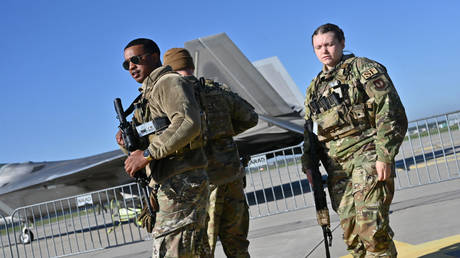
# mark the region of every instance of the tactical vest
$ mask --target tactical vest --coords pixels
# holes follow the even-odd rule
[[[370,100],[359,80],[354,78],[351,69],[356,57],[352,56],[345,60],[330,76],[321,77],[321,72],[315,79],[312,99],[308,105],[311,111],[312,119],[318,124],[318,139],[322,142],[326,142],[346,137],[352,135],[356,135],[371,127],[376,127],[373,123],[373,100]]]
[[[199,96],[201,106],[205,114],[206,126],[207,124],[206,134],[207,140],[213,141],[214,140],[225,137],[233,137],[235,134],[232,123],[231,111],[226,103],[222,103],[223,101],[222,95],[224,90],[220,89],[220,85],[213,81],[200,78],[199,84],[197,88]]]
[[[206,128],[204,131],[206,144],[205,150],[208,160],[208,166],[207,170],[209,179],[211,184],[219,185],[231,182],[238,178],[244,177],[244,173],[239,169],[241,167],[236,143],[234,142],[233,137],[235,133],[232,122],[231,111],[229,106],[224,97],[225,91],[220,84],[211,80],[207,80],[200,78],[194,85],[197,98],[204,113]]]

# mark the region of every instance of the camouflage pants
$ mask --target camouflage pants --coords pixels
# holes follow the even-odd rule
[[[207,231],[212,255],[214,255],[216,245],[217,237],[219,237],[225,253],[227,257],[250,257],[248,250],[249,242],[247,238],[249,226],[249,215],[248,206],[245,199],[242,179],[238,179],[234,181],[226,184],[216,186],[211,185],[211,192],[209,200],[208,219]]]
[[[152,258],[158,258],[162,257],[167,258],[187,258],[210,257],[210,253],[208,243],[207,244],[208,239],[206,233],[206,228],[202,227],[196,228],[196,224],[191,224],[181,229],[164,236],[160,237],[154,239],[154,247],[153,251]]]
[[[334,169],[329,172],[328,184],[333,208],[339,215],[341,226],[344,232],[343,237],[347,246],[347,250],[355,257],[396,257],[397,252],[392,239],[394,234],[389,225],[389,208],[393,198],[394,190],[394,178],[390,177],[387,181],[383,182],[377,180],[377,175],[375,164],[377,157],[375,150],[358,152],[350,159],[344,162],[334,164]]]
[[[153,242],[153,252],[152,257],[182,257],[186,258],[191,257],[205,257],[209,256],[209,247],[207,237],[205,224],[209,189],[207,175],[204,169],[195,169],[172,177],[168,179],[160,185],[157,196],[159,207],[156,217],[156,222],[153,231],[153,235],[155,239]]]

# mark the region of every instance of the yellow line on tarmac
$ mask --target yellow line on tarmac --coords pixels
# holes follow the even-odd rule
[[[423,150],[428,151],[426,150],[433,151],[441,151],[443,146],[447,147],[445,148],[449,148],[453,147],[450,145],[452,144],[446,143],[442,145],[440,144],[435,144],[431,146],[432,145],[428,146],[424,146],[423,149]],[[454,146],[458,146],[456,145],[460,144],[459,142],[454,142]]]
[[[454,161],[460,157],[460,153],[457,153],[453,158],[453,154],[448,155],[447,154],[445,159],[444,156],[436,158],[426,162],[426,165],[430,166],[438,164],[439,165],[440,165],[446,162],[445,160],[447,160],[447,162],[451,162]],[[425,162],[421,162],[420,164],[414,165],[414,164],[409,167],[411,169],[420,168],[424,168],[425,166]]]
[[[394,241],[397,249],[399,258],[411,258],[424,256],[425,257],[447,258],[458,257],[457,255],[460,253],[460,235],[456,235],[448,237],[428,242],[416,245],[412,245],[404,242]],[[352,258],[351,254],[346,256],[342,256],[342,258]],[[455,255],[451,254],[455,252]]]
[[[427,150],[433,151],[437,151],[437,149],[443,147],[440,145],[436,144],[433,146],[424,147],[425,152]]]

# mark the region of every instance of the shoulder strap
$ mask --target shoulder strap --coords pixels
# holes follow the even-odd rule
[[[126,110],[125,112],[125,116],[129,116],[134,110],[135,109],[134,104],[142,97],[142,93],[141,93],[134,99],[130,105]],[[171,74],[172,73],[176,73],[172,71],[168,71],[157,77],[157,78],[154,82],[153,80],[153,85],[155,85],[157,81],[158,81],[165,75]]]
[[[199,80],[199,81],[201,85],[201,86],[205,86],[206,80],[204,77],[200,77]]]
[[[346,62],[342,65],[344,65],[343,67],[344,71],[345,69],[347,74],[344,74],[344,75],[347,79],[350,75],[352,66],[358,59],[358,57],[353,57],[346,60]],[[357,86],[357,89],[362,93],[365,98],[365,102],[366,101],[370,98],[369,97],[364,87],[360,82]]]
[[[129,116],[134,110],[134,103],[135,103],[141,98],[142,94],[142,93],[137,96],[126,110],[124,113],[125,113],[125,116]]]
[[[348,77],[351,70],[351,67],[353,64],[357,59],[357,57],[351,57],[344,61],[340,68],[341,71],[339,71],[340,74],[345,77],[344,79]]]

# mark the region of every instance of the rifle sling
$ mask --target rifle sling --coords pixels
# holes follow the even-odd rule
[[[129,116],[134,110],[135,109],[134,104],[135,103],[141,98],[142,94],[142,93],[137,96],[126,110],[124,113],[125,113],[125,117]]]

